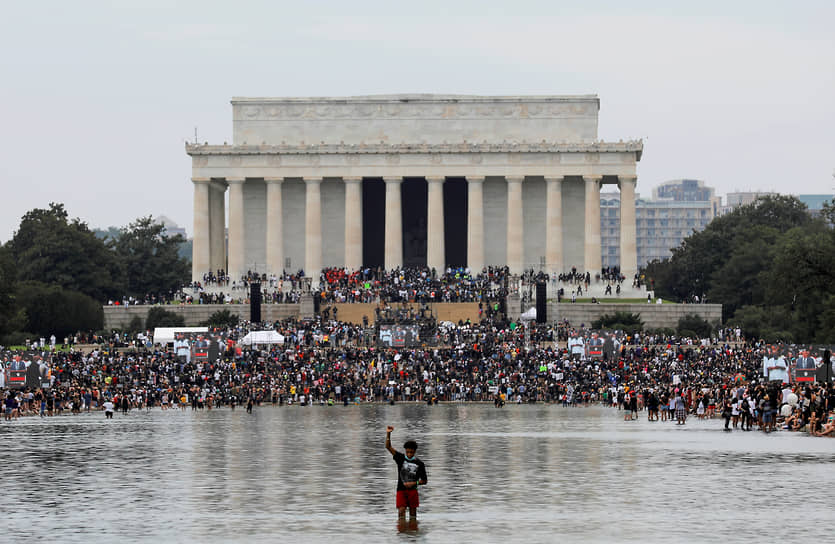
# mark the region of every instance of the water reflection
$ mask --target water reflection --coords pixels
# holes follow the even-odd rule
[[[558,539],[600,542],[740,539],[762,536],[754,520],[779,506],[780,516],[768,523],[768,539],[812,537],[829,522],[835,441],[785,433],[722,433],[721,422],[692,421],[682,428],[663,422],[623,422],[616,412],[600,408],[565,408],[547,405],[494,407],[483,404],[258,408],[250,415],[243,410],[130,412],[107,422],[101,414],[25,419],[0,425],[3,452],[6,540],[44,538],[66,542],[92,542],[116,538],[133,541],[270,542],[292,538],[304,542],[390,542],[394,537],[417,542],[502,541],[549,542]],[[394,506],[396,479],[395,465],[384,449],[385,425],[395,425],[393,443],[398,450],[409,437],[419,441],[418,455],[428,464],[429,485],[421,488],[420,526],[398,522]],[[779,500],[803,494],[804,500]]]

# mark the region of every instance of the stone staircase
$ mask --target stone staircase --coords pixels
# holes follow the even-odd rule
[[[584,284],[565,282],[549,282],[547,284],[547,297],[549,301],[556,301],[560,287],[564,289],[564,296],[563,300],[571,300],[572,294],[577,291],[578,287],[582,287],[582,293],[576,296],[579,299],[586,299],[594,297],[598,299],[637,299],[646,300],[648,295],[654,295],[654,293],[645,286],[634,288],[631,283],[624,281],[621,285],[621,291],[618,295],[616,291],[617,284],[613,282],[611,284],[612,294],[606,294],[606,288],[609,282],[603,281],[598,282],[592,281],[587,290]],[[531,307],[535,302],[535,287],[530,287],[531,296],[529,298]],[[520,297],[528,292],[529,286],[524,284],[520,290]]]

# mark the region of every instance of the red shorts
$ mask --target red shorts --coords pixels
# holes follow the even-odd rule
[[[408,489],[406,490],[398,490],[396,494],[396,508],[417,508],[419,505],[419,495],[417,489]]]

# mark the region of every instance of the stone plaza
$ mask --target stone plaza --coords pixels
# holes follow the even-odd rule
[[[601,270],[600,191],[604,183],[620,187],[620,270],[629,279],[637,270],[635,205],[636,167],[644,149],[641,141],[598,141],[598,96],[537,96],[389,95],[377,96],[306,98],[233,98],[233,142],[219,145],[187,144],[186,151],[191,157],[194,192],[193,280],[200,281],[206,272],[224,269],[235,280],[249,271],[270,274],[301,269],[317,283],[321,268],[428,266],[440,270],[455,265],[477,270],[489,265],[508,266],[515,275],[527,269],[556,273],[577,269],[595,274]]]

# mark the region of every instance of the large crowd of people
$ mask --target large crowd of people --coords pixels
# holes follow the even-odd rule
[[[688,416],[725,418],[725,427],[747,430],[754,425],[767,432],[779,428],[831,435],[835,394],[827,385],[770,382],[763,377],[763,358],[769,346],[739,338],[739,331],[721,330],[713,339],[692,339],[650,334],[605,335],[563,322],[550,324],[493,322],[448,324],[438,328],[438,345],[391,348],[380,345],[366,328],[333,320],[289,320],[269,325],[284,339],[281,344],[253,347],[240,343],[247,333],[260,327],[247,324],[215,332],[223,339],[217,360],[200,359],[151,342],[151,333],[98,339],[101,343],[86,351],[74,348],[34,352],[48,370],[49,388],[14,388],[1,384],[6,419],[31,414],[45,416],[103,409],[106,403],[118,410],[185,407],[195,409],[252,404],[298,405],[377,402],[436,402],[555,403],[569,405],[598,403],[619,408],[631,419],[644,409],[649,419],[673,419],[684,424]],[[577,338],[588,338],[585,349],[576,350]],[[604,335],[608,344],[597,350]]]
[[[564,296],[566,287],[579,296],[588,291],[591,283],[605,283],[608,294],[619,295],[624,278],[617,268],[602,268],[599,274],[579,273],[575,267],[566,273],[552,274],[527,270],[517,275],[511,275],[507,267],[488,266],[477,272],[463,267],[451,267],[439,271],[431,268],[416,266],[386,270],[381,267],[365,267],[356,271],[338,267],[322,269],[318,283],[310,282],[303,270],[270,275],[249,271],[234,280],[223,270],[207,271],[201,279],[164,294],[149,294],[142,297],[126,296],[118,300],[109,300],[109,305],[198,304],[235,304],[248,303],[253,283],[259,285],[262,303],[293,304],[300,302],[303,295],[318,297],[322,303],[380,303],[487,302],[499,300],[511,293],[518,293],[530,299],[531,288],[538,282],[548,282]],[[643,286],[643,275],[636,274],[632,285]]]
[[[508,282],[510,275],[507,267],[489,267],[477,274],[473,274],[466,268],[449,268],[441,273],[426,267],[412,267],[410,268],[398,268],[388,271],[381,269],[369,269],[350,271],[340,268],[331,268],[323,270],[316,296],[326,303],[343,302],[422,303],[445,302],[488,302],[505,298],[508,292]]]

